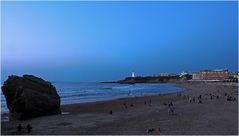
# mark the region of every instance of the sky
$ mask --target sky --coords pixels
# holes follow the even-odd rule
[[[132,70],[138,76],[152,75],[158,73],[180,73],[184,71],[192,72],[196,72],[202,69],[222,69],[226,68],[234,72],[238,70],[238,23],[237,2],[214,2],[204,1],[194,2],[190,1],[178,2],[174,1],[166,2],[161,1],[147,2],[128,2],[124,1],[118,2],[82,2],[78,1],[66,2],[48,2],[50,1],[32,2],[1,2],[1,81],[7,80],[8,75],[15,75],[32,74],[43,78],[50,81],[79,82],[93,82],[119,80],[131,75]]]

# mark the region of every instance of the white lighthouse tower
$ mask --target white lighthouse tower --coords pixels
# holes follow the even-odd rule
[[[135,76],[135,74],[133,70],[131,77],[134,78]]]

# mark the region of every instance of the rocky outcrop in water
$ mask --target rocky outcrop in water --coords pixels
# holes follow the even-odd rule
[[[2,87],[2,91],[6,99],[7,105],[8,108],[10,112],[15,113],[20,113],[22,118],[34,117],[52,114],[57,114],[61,113],[60,108],[60,98],[58,94],[57,93],[56,89],[51,83],[40,78],[36,77],[32,75],[23,75],[23,77],[12,75],[13,76],[9,76]]]

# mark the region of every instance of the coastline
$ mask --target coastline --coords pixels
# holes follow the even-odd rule
[[[218,89],[221,94],[226,92],[232,95],[238,92],[237,87],[230,85],[225,85],[218,83],[189,83],[176,83],[177,86],[185,88],[185,90],[179,93],[165,94],[149,96],[129,98],[120,98],[115,100],[111,100],[95,102],[75,104],[62,105],[61,109],[64,114],[47,116],[22,121],[16,120],[11,120],[8,122],[2,122],[2,134],[16,134],[16,125],[19,123],[25,124],[30,122],[34,128],[32,134],[107,134],[145,134],[145,129],[149,128],[160,127],[161,131],[160,134],[238,134],[238,119],[237,115],[238,111],[238,101],[234,102],[229,102],[223,97],[217,100],[209,100],[205,94],[208,93],[217,93]],[[199,94],[203,95],[203,104],[192,103],[191,105],[183,96],[193,96],[197,97]],[[168,103],[172,101],[175,106],[176,115],[168,115],[167,110],[167,106],[164,106],[163,103]],[[150,99],[152,102],[152,106],[144,105],[145,101],[148,103]],[[123,107],[124,102],[128,105],[127,109]],[[111,109],[113,111],[113,115],[108,114]],[[135,105],[132,107],[128,106],[131,104]],[[154,132],[151,134],[159,134]]]
[[[162,91],[157,93],[152,94],[148,94],[144,92],[144,95],[142,96],[136,92],[134,95],[128,96],[128,90],[127,93],[126,91],[124,95],[120,94],[119,96],[115,95],[115,96],[110,98],[110,97],[97,99],[89,101],[85,101],[77,102],[79,101],[68,102],[64,101],[64,103],[62,100],[61,105],[61,107],[64,106],[78,104],[83,104],[103,102],[111,101],[121,99],[125,99],[129,98],[127,99],[142,97],[148,96],[152,96],[162,94],[169,94],[173,93],[182,92],[180,91],[184,89],[181,87],[177,87],[179,88],[180,88],[179,90],[175,90],[170,92],[171,91],[165,91],[167,92]],[[137,85],[146,84],[161,84],[166,85],[170,84],[174,87],[175,86],[176,88],[177,86],[176,83],[158,83],[154,82],[156,83],[137,83]],[[3,111],[2,110],[1,115],[6,116],[9,114],[9,111]],[[103,89],[108,90],[110,90],[111,91],[113,87],[109,87],[108,89],[107,87]],[[110,83],[104,83],[98,82],[101,84],[112,84]],[[121,84],[120,83],[115,83],[117,82],[113,83],[114,84]],[[57,92],[60,93],[62,92]],[[61,89],[60,87],[59,89]]]
[[[99,107],[103,106],[100,104],[112,103],[120,101],[128,101],[133,100],[133,101],[137,99],[150,99],[152,97],[162,96],[166,96],[169,95],[169,97],[172,95],[183,92],[184,91],[186,90],[182,87],[177,86],[176,82],[175,84],[174,82],[175,86],[176,86],[182,89],[182,91],[178,92],[173,92],[158,94],[151,95],[139,96],[124,97],[120,98],[106,100],[102,100],[91,102],[74,103],[70,104],[61,104],[61,108],[63,113],[67,113],[71,111],[74,113],[75,112],[77,112],[77,110],[70,110],[73,109],[75,107],[79,107],[80,105],[81,110],[79,111],[83,111],[82,108],[83,107],[87,107],[93,105],[99,105]],[[1,113],[1,118],[5,120],[3,121],[0,122],[6,122],[10,119],[8,119],[11,113],[7,112],[3,113]],[[11,118],[14,120],[15,120],[15,117]],[[68,111],[66,110],[71,109]],[[120,84],[119,82],[118,84]],[[149,82],[148,84],[150,84]]]

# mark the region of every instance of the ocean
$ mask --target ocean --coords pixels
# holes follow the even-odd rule
[[[164,94],[178,92],[182,91],[183,89],[176,86],[175,84],[171,83],[149,83],[129,84],[107,83],[73,83],[53,82],[52,84],[55,86],[57,91],[60,96],[61,100],[61,105],[71,104],[78,103],[83,103],[100,101],[111,100],[120,98],[135,97],[151,95],[160,94]],[[8,109],[6,105],[6,101],[4,96],[1,90],[1,114],[4,113],[8,112]]]

